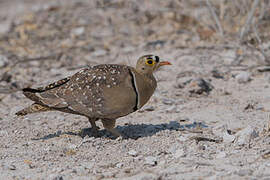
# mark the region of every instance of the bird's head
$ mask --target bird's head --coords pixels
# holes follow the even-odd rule
[[[137,72],[144,74],[151,74],[161,66],[166,65],[171,65],[171,63],[167,61],[160,61],[160,58],[158,56],[152,55],[145,55],[141,57],[140,57],[137,62],[136,68]]]

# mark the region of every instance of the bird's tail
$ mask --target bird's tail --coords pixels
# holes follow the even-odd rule
[[[49,107],[43,106],[39,104],[35,103],[34,103],[28,107],[21,110],[16,113],[17,116],[22,116],[32,113],[40,112],[49,111],[50,109]]]

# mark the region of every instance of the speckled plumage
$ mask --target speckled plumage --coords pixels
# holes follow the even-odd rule
[[[104,127],[113,133],[114,135],[119,136],[120,134],[113,129],[116,119],[131,113],[142,107],[147,102],[154,92],[157,84],[155,79],[152,73],[159,64],[158,60],[154,66],[153,64],[147,65],[144,61],[154,60],[158,56],[148,55],[140,58],[137,64],[136,69],[129,66],[113,64],[104,64],[85,68],[74,75],[58,81],[47,86],[35,89],[27,88],[23,89],[24,95],[35,102],[33,105],[16,113],[18,115],[24,115],[35,112],[54,110],[81,115],[88,117],[94,131],[98,131],[95,124],[96,120],[101,119]]]

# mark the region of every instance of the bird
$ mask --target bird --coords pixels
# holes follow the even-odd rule
[[[171,65],[171,63],[167,61],[160,61],[159,56],[153,55],[144,55],[138,59],[135,68],[127,65],[111,64],[101,64],[93,66],[88,66],[73,75],[60,80],[43,87],[35,88],[31,88],[29,87],[22,89],[23,94],[34,103],[16,113],[17,116],[24,116],[31,113],[50,111],[59,111],[83,116],[87,117],[91,125],[91,132],[96,138],[98,135],[98,128],[95,121],[101,120],[103,127],[116,137],[122,136],[115,128],[116,119],[125,116],[138,110],[145,105],[153,94],[157,86],[157,82],[153,74],[156,70],[165,65]]]

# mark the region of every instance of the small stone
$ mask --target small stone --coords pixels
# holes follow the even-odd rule
[[[149,157],[145,157],[145,164],[148,165],[154,166],[157,165],[157,158],[152,156],[147,156]]]
[[[62,176],[60,175],[51,174],[50,177],[52,177],[48,179],[57,180],[64,180]]]
[[[11,170],[16,170],[16,166],[12,164],[8,166],[8,169]]]
[[[134,157],[138,155],[138,154],[135,150],[131,150],[127,153],[130,155]]]
[[[188,137],[182,135],[179,137],[179,141],[183,142],[188,140]]]
[[[82,166],[86,169],[87,169],[91,170],[94,166],[94,163],[92,162],[84,162],[86,163],[82,163],[81,166]]]
[[[185,153],[183,149],[177,149],[174,154],[174,156],[176,159],[181,157],[185,156]]]
[[[235,60],[237,56],[236,51],[234,50],[229,50],[223,53],[223,59],[226,64],[232,64]]]
[[[224,77],[222,73],[215,69],[211,71],[213,77],[217,79],[224,79]]]
[[[99,50],[97,50],[92,53],[92,55],[97,57],[101,56],[105,56],[107,53],[108,52],[102,49]]]
[[[240,176],[251,176],[253,173],[253,171],[249,169],[242,169],[234,173]]]
[[[156,110],[155,109],[154,107],[155,106],[147,105],[145,106],[138,111],[139,112],[152,111]]]
[[[182,122],[189,122],[191,120],[187,117],[179,117],[175,120],[177,121]]]
[[[2,21],[2,23],[0,20],[0,34],[4,34],[9,32],[12,25],[11,21],[7,20],[6,21]]]
[[[162,98],[162,103],[166,105],[170,105],[174,104],[174,101],[170,99],[164,98],[163,100]]]
[[[246,83],[252,79],[250,78],[251,76],[249,72],[243,72],[245,71],[241,72],[235,76],[236,79],[238,83]]]
[[[6,56],[0,55],[0,68],[4,67],[8,64],[8,60]]]
[[[179,113],[180,112],[177,106],[173,105],[175,106],[171,106],[166,109],[165,110],[166,113]]]
[[[230,135],[227,131],[224,131],[223,136],[223,142],[226,143],[231,143],[235,140],[235,136],[234,135]]]
[[[72,29],[72,33],[71,31],[72,35],[76,36],[80,36],[81,35],[85,32],[85,28],[83,27],[77,27],[79,28]]]
[[[187,87],[189,92],[189,93],[193,94],[197,94],[201,95],[202,94],[206,94],[208,95],[214,88],[214,86],[209,82],[201,78],[198,78],[194,79],[189,83]]]
[[[127,53],[136,51],[135,50],[135,48],[131,46],[127,46],[129,47],[126,47],[122,49],[123,51],[123,52]]]
[[[259,136],[258,134],[259,133],[255,131],[255,129],[250,126],[246,127],[245,129],[243,129],[235,134],[235,135],[237,138],[236,144],[237,143],[239,145],[244,145],[249,143],[251,139],[253,139]]]
[[[225,158],[226,157],[226,153],[224,151],[220,151],[222,152],[217,153],[216,158]]]
[[[122,168],[124,165],[124,164],[120,162],[116,164],[117,169],[118,168]]]
[[[183,88],[192,81],[192,78],[188,77],[180,77],[182,78],[178,78],[176,84],[176,88]]]

